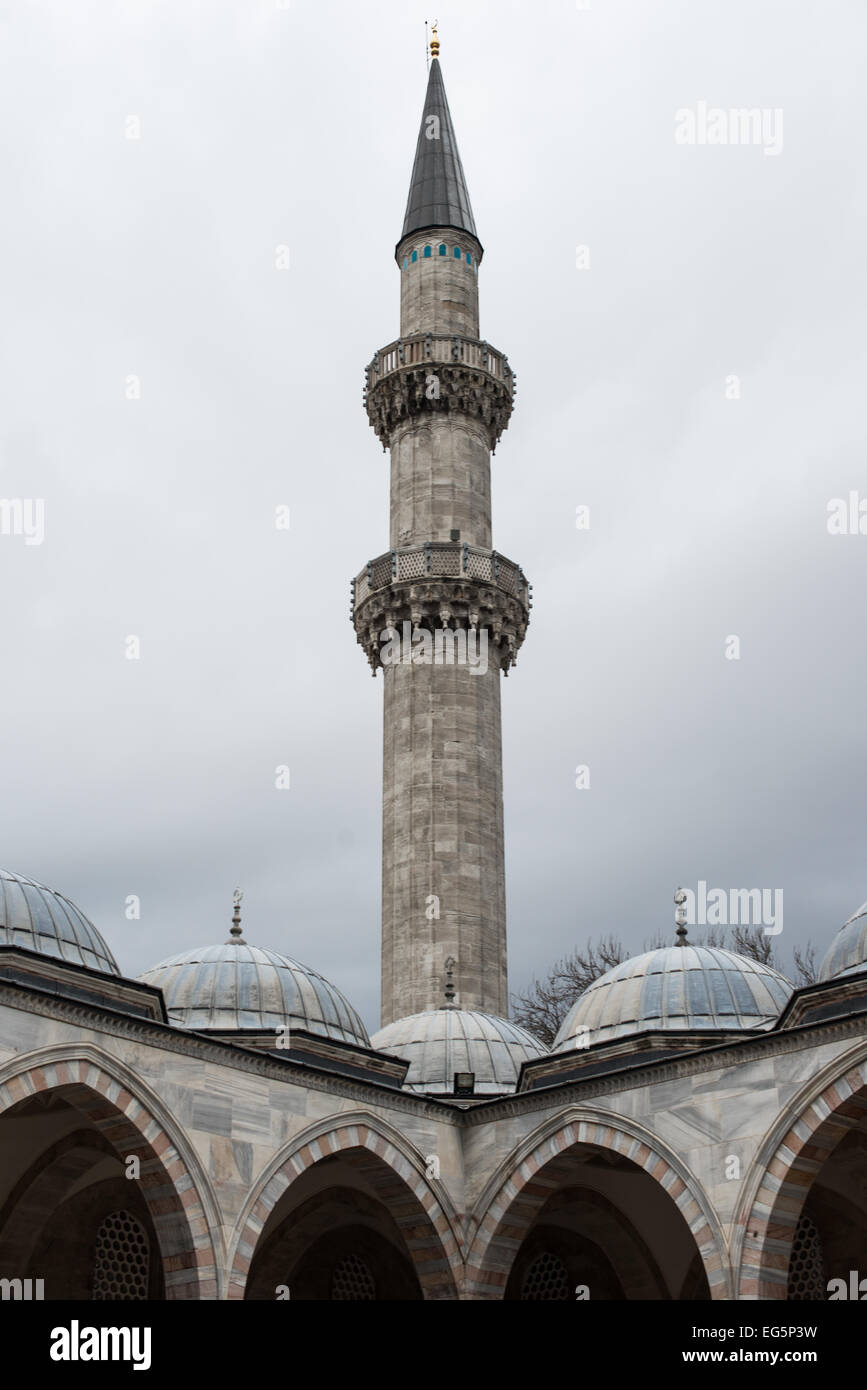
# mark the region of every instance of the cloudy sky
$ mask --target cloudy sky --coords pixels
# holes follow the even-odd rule
[[[398,332],[399,281],[394,263],[426,81],[423,7],[414,0],[354,4],[305,0],[34,0],[6,6],[0,24],[0,126],[2,130],[0,499],[44,499],[44,543],[0,534],[2,864],[65,891],[96,922],[130,975],[178,950],[226,938],[234,886],[243,887],[246,938],[284,951],[328,974],[376,1026],[379,990],[381,679],[373,681],[348,619],[350,577],[388,545],[388,464],[361,408],[364,364]],[[820,948],[865,897],[867,536],[829,534],[828,501],[866,495],[864,258],[867,12],[860,0],[795,5],[789,0],[566,0],[441,6],[442,68],[485,256],[480,275],[482,335],[507,353],[518,376],[517,409],[493,463],[495,545],[522,565],[534,585],[533,625],[503,695],[510,984],[517,989],[586,937],[614,932],[632,948],[671,926],[676,885],[783,889],[782,965],[810,937]],[[678,144],[676,113],[701,107],[782,112],[765,144]],[[276,766],[291,767],[290,790],[274,788]],[[129,894],[141,897],[140,921],[124,917]],[[291,507],[289,532],[274,527],[279,504]],[[576,530],[576,506],[590,507],[590,530]],[[590,789],[576,789],[576,766],[589,767]]]

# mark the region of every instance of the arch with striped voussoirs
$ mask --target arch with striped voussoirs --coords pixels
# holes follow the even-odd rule
[[[710,1298],[726,1299],[732,1296],[724,1233],[712,1205],[697,1178],[674,1153],[643,1127],[618,1116],[570,1108],[522,1141],[499,1166],[481,1196],[470,1221],[471,1239],[467,1262],[466,1285],[470,1298],[502,1299],[520,1246],[550,1198],[576,1175],[576,1158],[593,1151],[617,1157],[648,1175],[671,1202],[671,1217],[683,1221],[694,1245],[693,1262],[706,1279]]]
[[[736,1235],[732,1251],[739,1299],[786,1299],[790,1258],[799,1222],[812,1185],[837,1148],[854,1131],[867,1132],[867,1044],[862,1042],[809,1081],[789,1102],[761,1148],[754,1167],[754,1176],[735,1218]]]
[[[74,1108],[98,1137],[104,1151],[113,1153],[122,1163],[134,1156],[140,1161],[136,1189],[144,1201],[155,1233],[162,1262],[166,1300],[206,1300],[220,1297],[220,1262],[212,1231],[219,1230],[218,1208],[208,1180],[192,1148],[156,1096],[128,1068],[90,1044],[54,1046],[7,1062],[0,1070],[0,1122],[15,1117],[17,1110],[38,1098],[59,1098]],[[73,1153],[66,1161],[67,1168],[75,1157]]]
[[[443,1184],[436,1178],[427,1178],[427,1160],[386,1122],[362,1110],[325,1120],[301,1132],[271,1160],[254,1186],[240,1216],[230,1249],[231,1263],[228,1298],[244,1299],[248,1276],[261,1238],[272,1212],[293,1183],[324,1160],[339,1156],[349,1161],[396,1223],[425,1300],[458,1299],[463,1280],[463,1267],[460,1224]]]

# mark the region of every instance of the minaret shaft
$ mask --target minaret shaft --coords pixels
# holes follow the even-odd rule
[[[456,957],[457,1004],[502,1016],[508,1014],[499,670],[495,662],[484,675],[473,675],[467,666],[393,666],[385,671],[383,785],[382,1024],[442,1004],[444,961]]]
[[[453,334],[476,339],[479,335],[478,268],[482,252],[477,239],[452,228],[432,228],[403,239],[398,245],[395,258],[402,269],[405,259],[407,273],[401,275],[400,338],[406,338],[416,334]],[[419,269],[419,263],[411,260],[413,251],[417,251],[423,274],[410,274],[411,269]],[[472,273],[468,274],[468,255],[471,259]]]
[[[458,530],[460,542],[491,548],[491,481],[490,448],[485,425],[468,417],[430,414],[412,422],[396,432],[391,445],[390,541],[392,548],[456,539],[451,534]]]

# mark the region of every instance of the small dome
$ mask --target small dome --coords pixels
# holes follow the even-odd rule
[[[81,966],[115,975],[120,975],[119,966],[98,930],[73,903],[56,891],[8,870],[0,869],[0,945],[17,946]]]
[[[404,1085],[406,1089],[422,1093],[453,1094],[455,1072],[472,1072],[475,1076],[475,1095],[491,1095],[514,1091],[522,1063],[545,1054],[547,1049],[529,1033],[507,1020],[484,1013],[447,1006],[397,1020],[380,1029],[370,1040],[374,1049],[409,1061],[410,1065]]]
[[[171,1022],[189,1029],[226,1032],[244,1029],[275,1030],[281,1026],[295,1028],[335,1040],[370,1046],[364,1023],[339,990],[318,973],[274,951],[233,940],[224,944],[194,949],[168,958],[140,976],[143,982],[161,989]]]
[[[858,973],[867,969],[867,902],[864,902],[836,934],[821,964],[817,977],[818,981],[825,981],[840,976]]]
[[[760,1030],[773,1026],[794,990],[790,982],[775,969],[724,949],[687,944],[658,948],[618,964],[594,981],[578,998],[560,1028],[552,1050],[558,1052],[573,1049],[584,1039],[583,1046],[653,1030]]]

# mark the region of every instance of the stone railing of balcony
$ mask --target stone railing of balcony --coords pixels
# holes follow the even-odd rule
[[[364,405],[372,425],[385,448],[390,442],[392,432],[403,420],[421,413],[460,409],[481,418],[488,427],[493,450],[509,421],[516,391],[516,378],[505,355],[484,341],[452,335],[425,334],[399,339],[379,351],[365,369]]]
[[[370,561],[353,582],[353,605],[355,610],[372,592],[402,581],[423,580],[428,577],[468,579],[491,584],[520,600],[529,612],[531,587],[519,566],[497,552],[459,542],[427,542],[421,545],[392,550]]]

